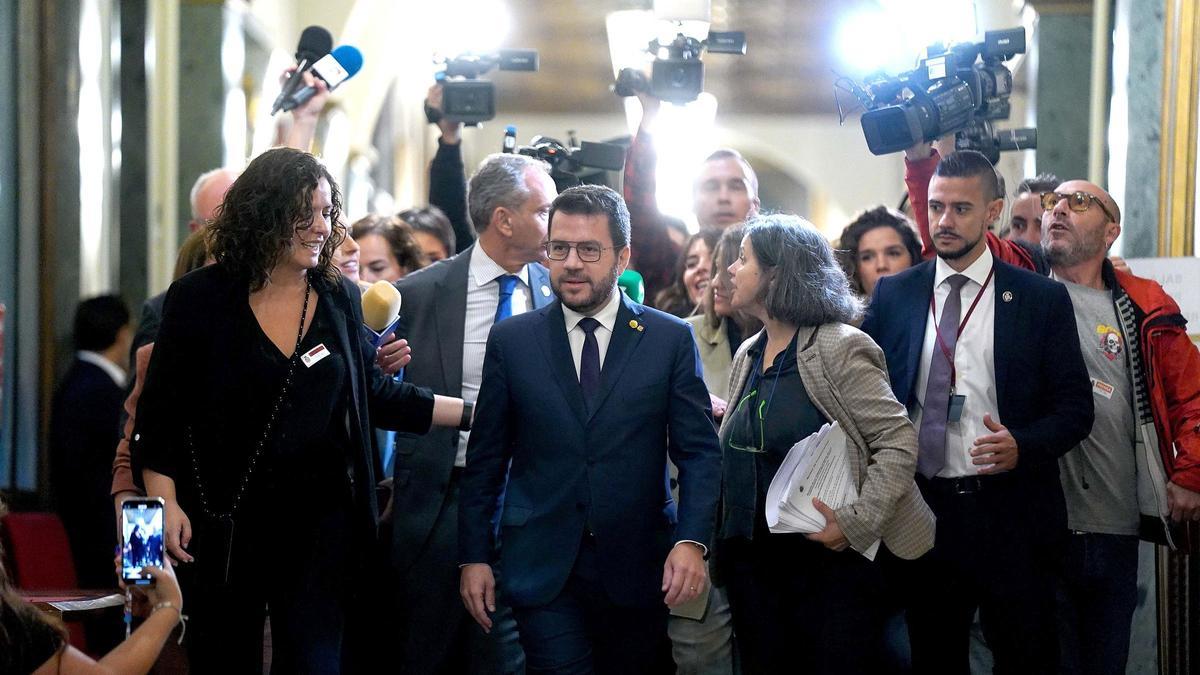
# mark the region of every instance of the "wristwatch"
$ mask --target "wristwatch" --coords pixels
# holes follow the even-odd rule
[[[462,415],[458,429],[461,431],[470,431],[471,429],[475,404],[471,402],[465,401],[463,403]]]

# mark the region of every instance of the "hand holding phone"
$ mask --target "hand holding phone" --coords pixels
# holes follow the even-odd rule
[[[156,497],[127,499],[122,506],[122,547],[121,556],[123,581],[130,585],[153,585],[155,578],[148,568],[164,568],[164,500]]]

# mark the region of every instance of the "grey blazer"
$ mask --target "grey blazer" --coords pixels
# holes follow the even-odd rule
[[[834,323],[800,329],[797,338],[797,368],[812,403],[828,419],[838,422],[856,448],[849,461],[860,499],[837,510],[837,519],[852,548],[861,552],[881,538],[893,555],[913,560],[933,547],[936,520],[915,484],[917,436],[904,408],[893,396],[882,350],[865,334],[847,324]],[[745,341],[734,357],[727,400],[737,400],[754,364],[747,352],[761,332]],[[720,430],[722,445],[729,430],[724,423]]]
[[[405,369],[405,381],[429,388],[436,394],[456,397],[461,396],[466,297],[471,255],[477,243],[458,254],[408,275],[394,284],[403,296],[402,322],[396,333],[413,344],[414,358]],[[458,429],[436,426],[424,435],[397,434],[393,494],[393,562],[401,573],[407,572],[425,549],[432,536],[439,514],[450,495],[449,488],[459,437]],[[535,263],[528,265],[533,308],[540,308],[555,298],[549,291],[549,274],[544,266]],[[454,565],[456,561],[454,546],[444,547],[445,564]],[[449,519],[450,527],[455,527],[454,519]]]

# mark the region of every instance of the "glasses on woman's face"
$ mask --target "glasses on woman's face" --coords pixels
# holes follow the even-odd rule
[[[1100,198],[1084,191],[1077,191],[1072,193],[1047,192],[1042,194],[1041,203],[1044,210],[1052,211],[1060,200],[1066,199],[1070,210],[1081,213],[1087,211],[1094,202],[1110,220],[1115,222],[1116,218],[1108,209]]]
[[[581,261],[590,263],[599,262],[603,251],[617,248],[615,247],[602,247],[599,242],[592,241],[576,243],[552,240],[544,244],[548,259],[555,261],[565,261],[573,248]]]
[[[754,389],[740,400],[733,410],[733,414],[730,418],[734,424],[729,437],[729,446],[733,449],[745,452],[756,453],[764,453],[764,414],[769,402],[763,399],[756,404],[758,391]]]

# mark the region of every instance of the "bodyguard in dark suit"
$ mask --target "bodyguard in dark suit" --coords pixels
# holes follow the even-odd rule
[[[403,298],[403,324],[397,332],[412,344],[417,355],[405,370],[406,381],[473,402],[478,392],[487,337],[494,322],[546,305],[553,299],[548,272],[540,263],[549,205],[557,194],[545,164],[521,155],[507,154],[489,156],[470,183],[471,216],[479,233],[479,241],[460,254],[402,278],[396,285]],[[467,434],[451,429],[435,429],[425,436],[397,436],[395,454],[392,555],[397,574],[402,643],[401,673],[513,673],[522,671],[523,658],[510,612],[501,612],[501,627],[488,636],[473,623],[458,599],[457,533],[461,472],[465,462]]]
[[[55,393],[51,415],[50,444],[52,477],[58,509],[68,535],[80,588],[101,588],[111,586],[113,582],[112,554],[117,541],[109,492],[113,449],[119,438],[119,420],[125,393],[126,373],[122,365],[133,333],[128,308],[118,296],[107,295],[84,300],[77,308],[74,323],[75,360]]]
[[[908,619],[915,672],[968,673],[968,629],[977,607],[998,673],[1048,673],[1056,671],[1057,647],[1054,614],[1054,568],[1067,526],[1057,460],[1089,433],[1093,419],[1090,381],[1080,352],[1070,298],[1062,285],[992,258],[983,235],[1003,207],[994,167],[979,153],[964,150],[941,160],[930,187],[929,212],[937,258],[878,282],[863,329],[884,349],[894,394],[907,405],[919,431],[918,484],[938,519],[934,550],[910,566]]]
[[[497,325],[489,337],[476,418],[462,480],[459,528],[463,600],[481,626],[490,630],[496,590],[492,572],[496,499],[509,479],[502,511],[498,567],[500,590],[514,609],[530,673],[636,673],[669,671],[669,644],[666,633],[667,607],[706,592],[706,566],[702,558],[713,533],[721,460],[692,333],[683,321],[634,303],[617,290],[616,280],[628,262],[629,213],[617,193],[605,187],[588,185],[567,190],[553,203],[547,248],[552,282],[560,301]],[[665,509],[670,498],[664,479],[668,453],[679,470],[678,523],[673,526]]]

